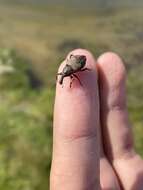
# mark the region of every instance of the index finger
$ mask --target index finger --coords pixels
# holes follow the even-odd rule
[[[92,55],[88,51],[79,49],[72,52],[72,54],[77,55],[85,55],[87,59],[86,67],[92,70],[90,71],[79,72],[77,75],[82,82],[83,86],[81,86],[77,80],[74,80],[72,88],[69,87],[70,82],[70,78],[68,77],[64,79],[64,87],[63,87],[57,83],[55,103],[54,120],[54,134],[53,153],[53,157],[51,175],[51,190],[59,190],[64,189],[68,190],[99,189],[99,141],[98,137],[99,119],[99,102],[98,95],[97,76],[95,68],[95,61]],[[61,71],[65,65],[67,61],[64,61],[59,70]]]

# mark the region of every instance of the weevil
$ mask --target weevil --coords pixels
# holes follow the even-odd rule
[[[57,74],[57,75],[61,75],[59,82],[60,85],[63,85],[63,81],[65,77],[69,77],[71,78],[70,87],[71,88],[74,78],[75,77],[79,82],[82,87],[82,84],[79,78],[75,73],[80,72],[87,71],[85,70],[90,71],[90,69],[86,68],[85,69],[86,61],[87,60],[85,55],[74,55],[72,54],[68,57],[70,58],[66,60],[66,64],[63,69],[62,72],[58,73]]]

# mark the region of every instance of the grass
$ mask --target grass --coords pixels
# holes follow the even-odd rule
[[[67,8],[47,7],[24,7],[8,5],[0,5],[0,64],[14,68],[14,72],[8,74],[0,75],[0,119],[0,125],[1,129],[0,134],[0,189],[7,190],[28,190],[47,190],[47,181],[50,169],[52,142],[52,130],[53,108],[55,88],[55,74],[60,63],[69,51],[75,48],[87,48],[97,57],[102,53],[106,51],[113,51],[118,53],[123,59],[127,69],[128,77],[127,81],[128,95],[128,106],[131,120],[134,126],[135,143],[137,151],[143,156],[143,147],[142,124],[143,102],[142,104],[143,91],[142,86],[143,82],[143,78],[142,74],[143,70],[143,49],[142,40],[143,36],[142,29],[143,22],[142,20],[143,14],[142,9],[119,9],[99,12],[98,10],[87,10],[81,11]]]

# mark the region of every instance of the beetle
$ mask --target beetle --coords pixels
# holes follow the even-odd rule
[[[61,75],[59,82],[60,85],[64,84],[63,83],[64,78],[66,77],[70,77],[71,78],[70,87],[71,88],[74,78],[75,77],[79,82],[82,87],[82,84],[80,80],[76,74],[75,73],[84,71],[89,70],[87,71],[91,70],[87,68],[84,68],[86,64],[86,60],[87,60],[85,55],[75,55],[71,54],[69,58],[69,59],[66,60],[66,64],[63,69],[62,72],[56,74],[58,75],[56,76]]]

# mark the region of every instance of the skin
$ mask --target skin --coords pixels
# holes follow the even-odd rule
[[[72,88],[69,87],[70,79],[69,77],[65,78],[65,85],[63,89],[57,82],[54,115],[54,124],[53,147],[53,155],[50,180],[50,190],[130,190],[143,190],[143,161],[140,156],[136,154],[133,145],[133,138],[126,105],[126,90],[125,86],[126,72],[124,66],[120,57],[113,53],[106,53],[100,56],[96,62],[91,53],[86,50],[78,49],[69,54],[81,54],[87,56],[87,67],[92,71],[78,73],[78,76],[85,86],[81,86],[76,79],[73,83]],[[61,72],[66,62],[63,62],[58,71]]]

